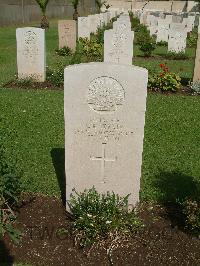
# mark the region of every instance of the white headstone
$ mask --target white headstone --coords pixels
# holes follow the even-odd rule
[[[157,34],[157,38],[156,42],[158,42],[163,41],[168,42],[169,28],[169,22],[167,21],[164,20],[166,19],[158,19],[158,25]]]
[[[76,48],[76,34],[77,36],[76,29],[76,21],[74,20],[60,20],[59,22],[58,20],[58,25],[59,43],[59,49],[63,48],[64,47],[68,47],[73,50],[77,49]]]
[[[88,17],[78,17],[78,38],[86,38],[90,39],[90,34],[89,21]]]
[[[185,28],[183,24],[181,23],[171,23],[170,26],[169,34],[168,47],[168,51],[177,53],[181,52],[185,52],[186,44],[187,33]]]
[[[200,25],[199,23],[198,30],[198,37],[197,42],[196,53],[195,62],[194,73],[193,78],[193,82],[200,80]]]
[[[73,188],[79,193],[94,186],[99,193],[113,192],[122,196],[130,194],[129,201],[130,207],[133,207],[139,199],[143,143],[145,116],[148,74],[147,70],[139,67],[104,63],[91,63],[87,64],[82,64],[66,67],[64,74],[65,80],[64,99],[65,121],[65,162],[66,184],[66,199],[69,201]]]
[[[94,15],[90,15],[88,16],[89,24],[90,33],[96,33],[96,32],[99,26],[100,28],[101,24],[101,21],[100,14],[96,14]]]
[[[29,27],[25,27],[27,28],[20,28],[16,29],[17,49],[17,58],[18,78],[20,79],[31,78],[39,82],[44,82],[46,78],[46,65],[45,42],[45,31],[44,29]]]
[[[104,32],[104,62],[110,62],[119,64],[132,65],[133,53],[133,46],[134,32],[126,30],[121,31],[116,29],[110,30],[108,30]]]

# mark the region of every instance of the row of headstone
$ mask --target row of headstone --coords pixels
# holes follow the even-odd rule
[[[90,34],[92,33],[96,33],[96,32],[98,28],[108,24],[111,20],[113,18],[120,14],[120,10],[116,10],[118,9],[114,10],[108,11],[98,14],[90,15],[86,17],[79,17],[78,20],[78,38],[86,38],[90,39]]]
[[[140,19],[140,23],[141,23],[147,26],[150,32],[150,35],[156,35],[156,42],[167,42],[168,44],[168,51],[177,53],[181,52],[185,52],[186,45],[187,33],[192,31],[195,25],[195,16],[193,15],[188,15],[187,17],[183,17],[183,14],[164,14],[163,12],[157,13],[152,12],[148,11],[146,11],[142,13],[140,12],[136,12],[136,14]]]
[[[110,62],[119,64],[132,65],[133,53],[133,48],[134,32],[131,31],[131,24],[129,15],[125,14],[122,14],[113,24],[113,29],[105,31],[104,34],[104,62]]]

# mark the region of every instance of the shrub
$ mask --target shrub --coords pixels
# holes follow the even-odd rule
[[[166,58],[174,60],[183,60],[188,59],[188,56],[183,52],[177,52],[179,53],[173,52],[169,52],[166,54]]]
[[[47,80],[51,82],[56,86],[60,87],[64,85],[64,68],[63,64],[58,65],[53,69],[47,68]]]
[[[133,12],[129,12],[130,19],[131,23],[131,29],[135,31],[136,32],[137,32],[140,26],[140,20],[136,17],[133,15]]]
[[[149,39],[148,41],[144,42],[141,44],[139,49],[145,54],[143,55],[147,57],[151,56],[152,52],[155,50],[156,46],[154,41],[152,40],[154,39]]]
[[[98,41],[93,39],[89,40],[88,38],[80,38],[79,41],[79,52],[84,55],[87,59],[88,63],[90,61],[102,61],[103,59],[103,45],[97,42]]]
[[[20,235],[18,231],[14,228],[12,224],[16,217],[12,209],[17,205],[22,189],[20,178],[21,176],[20,172],[16,169],[18,168],[16,162],[11,158],[9,153],[7,149],[6,149],[4,145],[7,135],[9,135],[9,129],[5,130],[1,123],[0,126],[0,238],[2,238],[7,231],[8,235],[15,241],[19,240]],[[2,122],[0,119],[0,123]]]
[[[187,39],[187,46],[192,48],[193,46],[195,48],[197,44],[197,39],[198,37],[197,32],[193,31],[194,32],[190,33]]]
[[[159,46],[167,46],[169,44],[165,41],[162,41],[155,43]]]
[[[160,64],[160,66],[162,70],[161,72],[157,74],[153,74],[149,76],[148,84],[148,88],[155,91],[155,90],[168,91],[174,92],[180,89],[181,83],[180,84],[181,79],[178,75],[174,73],[170,73],[168,67],[164,64]]]
[[[200,94],[200,81],[198,80],[196,81],[191,83],[191,87],[194,92],[198,94]]]
[[[86,190],[82,193],[78,194],[76,191],[74,196],[72,194],[70,199],[69,204],[70,209],[74,217],[74,221],[73,228],[75,235],[79,236],[80,245],[85,246],[90,244],[101,238],[106,237],[111,234],[120,233],[128,234],[136,231],[143,225],[136,215],[134,211],[128,212],[128,196],[124,197],[120,197],[112,192],[112,193],[107,192],[107,194],[99,194],[94,187],[92,189]]]
[[[72,55],[72,50],[68,47],[64,47],[60,49],[57,49],[55,50],[58,55],[61,56],[67,56]]]
[[[183,204],[183,212],[186,218],[185,223],[186,223],[186,227],[191,230],[199,234],[200,234],[200,202],[198,201],[193,200],[189,199],[191,200],[186,200]]]
[[[138,32],[136,34],[136,43],[139,45],[141,45],[145,42],[149,42],[150,39],[151,41],[151,37],[149,32],[146,26],[141,24],[140,25],[138,29]]]

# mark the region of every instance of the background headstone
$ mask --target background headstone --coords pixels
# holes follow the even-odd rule
[[[44,82],[46,78],[46,65],[45,42],[45,31],[44,29],[29,27],[25,27],[27,28],[20,28],[16,29],[17,49],[17,58],[18,78],[20,79],[31,78],[39,82]]]
[[[139,198],[143,144],[146,102],[148,74],[147,70],[139,67],[104,63],[90,63],[66,67],[64,75],[65,79],[64,99],[65,121],[65,161],[66,183],[66,198],[68,201],[73,189],[79,192],[94,186],[100,194],[109,191],[113,191],[119,195],[124,196],[131,193],[129,200],[131,206],[135,205]]]
[[[177,53],[181,52],[185,52],[186,45],[187,33],[187,32],[184,25],[181,23],[171,23],[170,26],[169,34],[168,45],[168,51]]]
[[[75,51],[76,47],[77,31],[76,26],[76,21],[74,20],[60,20],[59,22],[58,20],[58,24],[59,42],[59,49],[63,48],[64,47],[68,47],[74,51]]]
[[[88,17],[78,17],[78,38],[86,38],[90,39],[90,32],[89,25],[89,21]]]
[[[199,80],[200,80],[200,25],[199,23],[198,30],[198,35],[197,44],[196,53],[195,62],[194,73],[193,78],[193,82]]]

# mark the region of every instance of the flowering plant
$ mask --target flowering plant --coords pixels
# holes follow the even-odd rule
[[[167,65],[162,63],[161,65],[160,63],[160,68],[162,69],[160,73],[154,74],[149,76],[148,84],[148,88],[152,90],[170,91],[174,92],[181,88],[181,82],[180,84],[181,79],[180,76],[174,73],[169,72],[169,67],[168,69]]]

